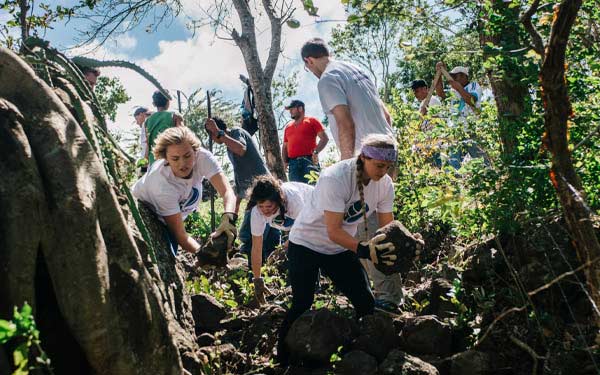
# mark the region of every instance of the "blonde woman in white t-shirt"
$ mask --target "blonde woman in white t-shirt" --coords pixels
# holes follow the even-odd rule
[[[253,274],[253,280],[257,302],[261,305],[265,303],[265,295],[271,294],[265,286],[261,275],[262,259],[269,254],[263,254],[263,234],[267,225],[286,233],[290,231],[305,202],[309,200],[314,188],[310,185],[298,182],[287,182],[283,183],[270,175],[263,175],[255,178],[248,192],[249,201],[246,209],[251,211],[250,224],[252,236],[252,248],[250,258],[250,262]]]
[[[359,259],[370,259],[371,246],[394,251],[392,243],[377,243],[381,238],[375,238],[368,242],[360,242],[355,236],[359,223],[366,221],[367,217],[376,212],[380,226],[384,226],[393,220],[394,189],[391,177],[387,173],[397,160],[397,151],[393,138],[387,135],[378,134],[367,136],[363,142],[359,156],[336,163],[322,172],[310,200],[306,202],[290,233],[288,253],[289,265],[289,278],[292,289],[292,305],[280,329],[278,348],[278,360],[284,364],[287,360],[287,348],[284,341],[290,326],[300,315],[311,307],[314,297],[316,280],[319,270],[331,279],[337,289],[346,295],[355,308],[358,317],[374,313],[374,297],[370,287],[368,276]]]
[[[235,210],[236,198],[234,192],[221,168],[214,157],[209,151],[202,148],[200,141],[188,127],[174,127],[166,130],[157,137],[153,151],[156,160],[144,176],[137,181],[132,188],[132,192],[135,197],[149,205],[167,227],[173,253],[177,253],[177,244],[190,253],[197,253],[201,245],[185,231],[184,220],[188,215],[196,210],[202,198],[202,181],[205,176],[223,199],[224,210],[219,227],[211,236],[215,237],[225,233],[229,238],[228,244],[230,248],[236,235],[235,220]]]

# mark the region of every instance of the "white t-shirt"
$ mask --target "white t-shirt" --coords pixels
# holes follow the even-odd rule
[[[432,95],[430,99],[428,107],[433,107],[442,105],[440,100],[437,96],[433,95]],[[421,102],[420,107],[423,107],[425,102],[425,99]]]
[[[279,211],[274,215],[267,217],[261,213],[257,206],[253,207],[251,213],[251,232],[253,236],[262,236],[267,224],[276,229],[283,231],[290,231],[294,222],[307,200],[310,200],[314,187],[310,185],[298,182],[286,182],[282,184],[282,189],[285,197],[286,205],[286,209],[283,221],[279,217]]]
[[[475,113],[472,107],[465,102],[465,101],[456,90],[452,89],[453,95],[456,98],[453,100],[453,104],[458,107],[457,108],[459,115],[465,117]],[[482,90],[481,86],[476,82],[469,82],[464,88],[468,93],[474,97],[475,101],[475,108],[481,108]]]
[[[353,237],[356,233],[358,224],[364,221],[360,196],[356,180],[356,157],[339,162],[324,170],[321,174],[311,198],[305,202],[304,208],[296,219],[289,238],[293,243],[307,247],[317,252],[325,254],[336,254],[347,250],[329,239],[324,219],[324,210],[339,213],[345,213],[342,228]],[[367,217],[375,212],[382,213],[389,213],[393,211],[394,191],[392,180],[388,174],[378,181],[371,180],[368,185],[364,187],[364,194]]]
[[[171,167],[165,164],[165,160],[161,159],[156,160],[146,174],[137,181],[132,188],[133,195],[138,199],[150,205],[161,221],[163,216],[168,216],[180,213],[183,220],[198,207],[202,197],[202,181],[204,177],[209,179],[222,171],[214,156],[207,150],[200,148],[196,153],[196,159],[191,178],[187,179],[177,177],[173,173]]]
[[[142,159],[146,157],[146,151],[148,146],[147,141],[146,129],[145,122],[144,122],[141,127],[139,140],[140,144],[140,159]]]
[[[393,134],[391,126],[387,123],[381,101],[378,94],[377,89],[372,80],[358,67],[349,63],[334,60],[330,60],[318,83],[318,91],[323,111],[327,115],[330,128],[336,145],[340,149],[340,142],[337,124],[331,110],[339,105],[348,105],[355,126],[355,156],[360,153],[362,140],[369,134]]]

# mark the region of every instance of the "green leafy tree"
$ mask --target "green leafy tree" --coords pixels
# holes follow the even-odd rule
[[[104,76],[100,76],[97,81],[95,93],[101,108],[106,116],[112,121],[115,121],[118,107],[121,104],[128,102],[130,98],[121,82],[117,77],[113,78]]]
[[[374,82],[382,91],[382,99],[386,104],[390,102],[392,89],[395,84],[394,68],[396,59],[400,56],[398,46],[401,34],[401,22],[394,18],[385,16],[374,18],[368,23],[360,22],[359,20],[345,24],[332,30],[330,46],[337,57],[355,62],[369,73]]]
[[[20,42],[24,41],[31,36],[40,36],[57,21],[68,19],[74,16],[77,10],[84,8],[88,8],[93,6],[94,0],[87,0],[71,7],[67,7],[60,5],[52,5],[51,2],[42,2],[36,3],[31,0],[0,0],[0,9],[6,12],[10,15],[10,19],[4,24],[0,25],[0,42],[8,48],[15,49],[19,48]],[[14,30],[18,30],[20,38],[15,35]]]

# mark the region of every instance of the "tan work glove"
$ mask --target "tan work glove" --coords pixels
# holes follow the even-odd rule
[[[359,243],[357,250],[358,258],[370,259],[375,265],[381,262],[387,265],[393,265],[393,263],[397,258],[394,245],[390,242],[383,242],[386,238],[386,234],[379,234],[368,241]]]
[[[237,236],[237,229],[235,223],[237,219],[237,214],[225,212],[222,216],[220,225],[216,229],[211,235],[212,239],[218,237],[222,234],[225,233],[227,237],[227,247],[229,251],[232,247],[234,241]]]

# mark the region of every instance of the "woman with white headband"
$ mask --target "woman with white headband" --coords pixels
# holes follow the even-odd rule
[[[288,253],[289,265],[289,279],[292,289],[292,305],[280,329],[278,348],[278,359],[285,364],[287,360],[287,348],[284,341],[290,326],[300,315],[311,307],[314,297],[315,285],[319,270],[331,279],[334,285],[350,300],[356,311],[357,318],[374,312],[374,297],[370,287],[368,276],[359,259],[370,259],[370,245],[382,249],[388,248],[394,250],[390,243],[370,243],[382,239],[378,238],[362,243],[355,237],[359,223],[365,221],[373,212],[377,213],[380,228],[393,220],[394,189],[391,177],[387,173],[397,160],[397,152],[394,139],[390,136],[377,134],[366,137],[362,144],[361,152],[358,157],[341,161],[324,170],[319,178],[311,199],[307,201],[290,232]]]

